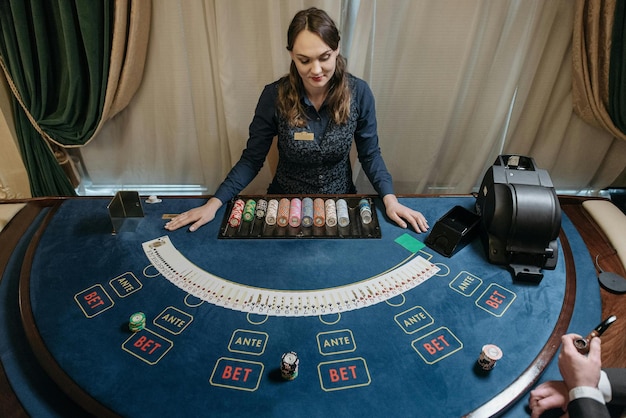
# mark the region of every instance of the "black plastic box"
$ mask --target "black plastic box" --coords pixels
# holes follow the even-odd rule
[[[451,257],[455,253],[476,237],[480,226],[480,216],[461,206],[455,206],[436,222],[430,233],[426,239],[425,244],[437,252],[447,257]]]

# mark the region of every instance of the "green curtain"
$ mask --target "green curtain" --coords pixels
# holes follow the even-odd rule
[[[81,146],[91,138],[99,124],[105,99],[112,41],[114,10],[114,0],[0,0],[0,56],[6,71],[10,76],[16,99],[15,107],[16,131],[23,160],[29,174],[32,196],[72,195],[76,192],[53,152],[54,143],[64,147]]]
[[[624,36],[626,36],[626,0],[618,0],[615,6],[615,10],[611,43],[609,77],[609,95],[608,112],[614,124],[622,132],[626,132],[626,68],[625,64],[626,54]]]

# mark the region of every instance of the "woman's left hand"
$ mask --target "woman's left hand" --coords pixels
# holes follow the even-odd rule
[[[401,204],[398,200],[396,196],[392,194],[389,194],[383,197],[383,201],[385,205],[387,216],[402,228],[407,228],[410,224],[417,233],[426,232],[429,228],[428,222],[421,212],[416,211]]]

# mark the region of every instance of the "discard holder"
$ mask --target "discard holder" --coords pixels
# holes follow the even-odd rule
[[[450,257],[466,245],[476,237],[480,223],[480,216],[460,206],[455,206],[436,222],[432,230],[426,239],[425,244],[442,255]]]
[[[118,191],[107,207],[109,211],[109,213],[113,227],[113,233],[126,232],[134,232],[144,216],[144,212],[140,200],[139,193],[135,191]]]

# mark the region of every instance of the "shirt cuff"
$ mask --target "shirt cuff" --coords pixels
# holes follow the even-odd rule
[[[602,393],[598,388],[582,386],[572,388],[569,392],[569,398],[570,402],[576,399],[583,398],[590,398],[596,400],[602,404],[606,404],[605,403],[604,397]]]
[[[607,403],[611,402],[612,398],[612,390],[610,382],[607,375],[605,371],[602,370],[598,387],[602,394],[606,403]]]

